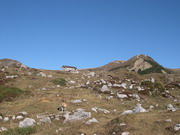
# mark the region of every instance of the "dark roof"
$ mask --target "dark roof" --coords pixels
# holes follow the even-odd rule
[[[67,66],[63,65],[62,68],[71,68],[78,69],[75,67],[71,66]]]

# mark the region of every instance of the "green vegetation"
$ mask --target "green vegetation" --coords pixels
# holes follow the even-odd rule
[[[144,87],[146,88],[144,89],[148,89],[153,92],[155,93],[153,94],[160,94],[165,91],[165,90],[164,86],[160,83],[157,82],[153,83],[150,81],[144,81],[140,84]]]
[[[67,85],[67,81],[65,79],[61,78],[58,78],[51,81],[51,82],[56,85],[65,86]]]
[[[162,69],[163,70],[168,73],[170,73],[170,71],[169,71],[162,66],[157,63],[157,62],[149,60],[144,60],[147,62],[151,64],[152,66],[152,67],[142,71],[141,71],[139,68],[138,73],[142,75],[152,73],[162,73]]]
[[[36,129],[32,127],[28,127],[26,128],[20,128],[8,129],[7,131],[0,133],[0,135],[28,135],[35,134],[36,133]]]
[[[4,101],[4,100],[8,101],[13,99],[12,98],[19,96],[24,92],[20,89],[18,88],[12,88],[4,86],[0,86],[0,102]]]

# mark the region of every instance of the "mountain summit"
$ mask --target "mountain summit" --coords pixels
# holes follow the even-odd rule
[[[150,57],[146,55],[141,54],[137,55],[133,57],[126,61],[115,61],[107,64],[99,68],[106,71],[114,71],[120,69],[126,69],[130,71],[134,71],[142,75],[144,74],[155,73],[161,73],[165,74],[170,73],[170,71],[159,64],[154,60]]]

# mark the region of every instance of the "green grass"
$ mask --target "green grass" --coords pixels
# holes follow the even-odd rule
[[[57,78],[51,81],[51,82],[56,85],[65,86],[67,85],[67,81],[65,79],[61,78]]]
[[[20,128],[8,129],[7,131],[0,133],[0,135],[28,135],[35,134],[36,133],[36,129],[32,127],[28,127],[26,128]]]
[[[0,102],[1,102],[5,100],[5,101],[9,101],[13,99],[12,98],[19,96],[24,92],[20,89],[18,88],[12,88],[4,86],[0,86]]]

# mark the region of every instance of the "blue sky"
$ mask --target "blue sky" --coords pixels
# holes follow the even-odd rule
[[[180,0],[0,0],[0,47],[1,51],[0,55],[0,59],[5,58],[15,59],[32,68],[51,69],[59,69],[63,65],[77,66],[79,68],[87,68],[100,66],[115,60],[127,60],[133,56],[139,54],[147,54],[163,66],[171,68],[180,68]]]

